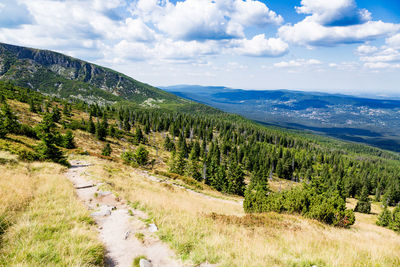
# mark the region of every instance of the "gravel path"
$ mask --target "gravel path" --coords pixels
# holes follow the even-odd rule
[[[147,219],[146,214],[140,211],[129,208],[124,201],[117,198],[110,192],[103,192],[98,189],[100,185],[93,181],[86,180],[82,175],[89,165],[81,161],[71,161],[72,166],[66,174],[69,180],[74,184],[78,196],[92,213],[91,215],[95,220],[98,226],[98,230],[101,238],[107,251],[106,258],[106,266],[132,266],[133,258],[143,255],[151,262],[152,266],[184,266],[176,258],[172,250],[158,239],[154,232],[158,230],[154,224],[146,225],[141,219]]]

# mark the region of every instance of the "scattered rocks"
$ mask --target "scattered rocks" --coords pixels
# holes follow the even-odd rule
[[[97,196],[101,197],[102,196],[107,196],[113,194],[109,191],[98,191],[97,194]]]
[[[139,266],[142,267],[150,267],[154,266],[152,264],[149,260],[145,259],[140,259]]]
[[[152,223],[153,224],[149,224],[148,230],[153,233],[158,231],[158,229],[156,225]]]
[[[129,237],[130,233],[130,231],[127,231],[125,234],[124,240],[125,239],[126,241]]]
[[[98,216],[102,217],[111,215],[111,211],[112,209],[110,207],[106,206],[101,206],[99,211],[94,212],[90,215],[93,216]]]
[[[178,267],[183,265],[179,261],[175,260],[175,256],[173,252],[155,236],[152,237],[152,242],[146,243],[140,242],[135,238],[133,238],[133,234],[143,232],[147,235],[158,230],[155,224],[146,225],[144,220],[149,218],[145,213],[139,210],[133,209],[126,205],[125,199],[119,199],[110,192],[100,190],[98,182],[90,181],[83,176],[91,176],[86,174],[88,163],[87,165],[83,162],[76,166],[75,160],[70,163],[74,166],[68,170],[66,175],[75,186],[82,185],[96,184],[94,187],[84,188],[76,191],[78,196],[87,206],[98,225],[99,234],[107,250],[106,261],[111,266],[131,266],[135,255],[145,255],[152,260],[142,260],[138,265],[146,267],[151,266],[165,266]],[[109,181],[105,183],[114,186]]]

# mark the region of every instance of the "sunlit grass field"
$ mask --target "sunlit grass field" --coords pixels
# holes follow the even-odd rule
[[[83,158],[95,164],[87,171],[91,179],[97,178],[110,184],[109,188],[132,203],[150,213],[153,219],[160,228],[159,236],[165,241],[177,252],[180,257],[196,264],[207,262],[223,266],[388,266],[400,266],[400,236],[393,231],[377,226],[375,222],[377,218],[376,214],[365,215],[356,213],[356,224],[349,229],[337,228],[325,225],[316,221],[303,218],[299,216],[271,213],[256,215],[245,215],[240,204],[227,203],[193,194],[182,189],[150,181],[139,172],[128,166],[122,164],[94,158]],[[374,204],[372,210],[376,213],[380,211],[379,205]],[[356,200],[349,200],[348,206],[354,206]]]
[[[0,152],[0,158],[2,162],[0,166],[0,234],[0,266],[103,266],[104,251],[103,247],[97,236],[96,228],[87,211],[75,196],[73,187],[64,175],[65,168],[53,163],[21,163],[8,153]]]

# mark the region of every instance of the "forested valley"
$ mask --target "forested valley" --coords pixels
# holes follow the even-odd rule
[[[46,96],[32,90],[16,86],[9,82],[1,82],[1,138],[7,140],[9,134],[23,135],[40,141],[38,145],[27,149],[15,149],[4,144],[2,148],[17,153],[22,160],[54,161],[68,166],[63,150],[75,148],[73,131],[80,130],[91,133],[95,139],[105,142],[104,149],[98,153],[110,158],[111,148],[106,138],[111,137],[128,142],[136,147],[135,151],[127,150],[122,152],[119,158],[128,164],[135,166],[153,166],[158,163],[157,158],[150,158],[147,150],[151,148],[156,150],[157,155],[163,151],[169,154],[168,169],[161,174],[173,176],[185,177],[195,184],[206,184],[223,193],[244,196],[244,208],[246,212],[257,213],[270,211],[299,214],[336,226],[347,227],[353,224],[355,220],[353,211],[346,208],[346,198],[350,197],[359,199],[355,211],[370,213],[370,200],[381,201],[385,207],[396,206],[400,200],[400,166],[398,154],[366,146],[272,128],[267,128],[237,116],[225,113],[208,111],[193,113],[173,110],[144,108],[137,105],[118,104],[101,106],[80,101],[73,102]],[[31,112],[40,115],[42,121],[37,125],[21,124],[8,103],[9,99],[29,104]],[[398,207],[392,212],[386,208],[377,223],[399,231],[400,212]],[[279,188],[274,191],[269,188],[269,181],[276,177],[292,181],[294,185],[289,191]],[[88,119],[75,120],[71,118],[72,109],[86,113]],[[161,134],[163,142],[158,144],[155,140],[155,134]]]

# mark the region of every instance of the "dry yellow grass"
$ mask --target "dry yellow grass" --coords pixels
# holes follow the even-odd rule
[[[3,224],[5,232],[1,235],[0,252],[0,266],[102,266],[104,255],[104,249],[97,237],[97,232],[87,211],[75,196],[73,187],[66,179],[63,173],[65,169],[59,165],[48,163],[19,163],[11,156],[4,152],[0,152],[0,158],[7,162],[0,166],[0,218],[5,219]]]
[[[15,156],[13,156],[3,151],[0,151],[0,155],[1,163],[0,167],[1,171],[0,188],[0,233],[4,232],[6,229],[15,219],[16,214],[27,205],[32,198],[35,187],[35,180],[32,180],[27,169],[23,170],[22,168],[16,168],[17,161]],[[20,173],[24,171],[24,175]]]
[[[226,203],[201,197],[181,189],[168,187],[148,180],[132,168],[124,165],[90,157],[84,158],[96,164],[89,169],[89,175],[91,179],[99,179],[110,183],[114,186],[109,188],[136,205],[143,208],[149,213],[160,228],[159,235],[164,240],[184,259],[197,263],[205,262],[216,263],[220,266],[310,266],[314,264],[321,266],[400,266],[400,236],[392,231],[375,225],[376,215],[356,214],[357,222],[351,229],[336,228],[324,225],[316,221],[303,218],[299,216],[270,213],[258,217],[244,216],[242,207],[238,204]]]

